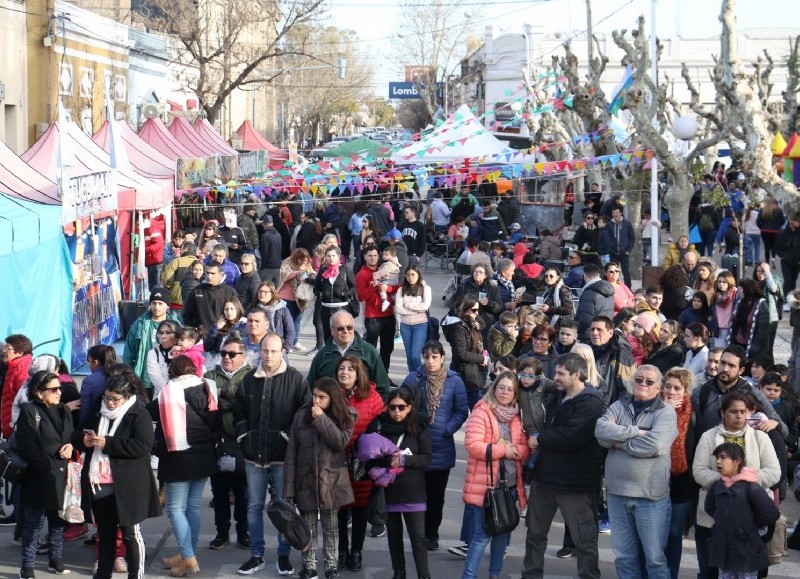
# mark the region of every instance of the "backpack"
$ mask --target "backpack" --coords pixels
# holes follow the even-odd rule
[[[713,219],[710,213],[702,213],[699,221],[698,226],[699,230],[704,231],[712,230],[714,228]]]

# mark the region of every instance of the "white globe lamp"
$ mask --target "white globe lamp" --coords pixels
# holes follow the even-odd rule
[[[694,138],[698,132],[699,126],[697,120],[692,116],[678,116],[674,118],[672,132],[677,139],[684,140],[690,140]]]

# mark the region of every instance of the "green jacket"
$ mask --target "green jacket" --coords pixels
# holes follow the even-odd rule
[[[388,375],[376,348],[362,339],[356,332],[354,340],[346,352],[360,358],[364,364],[369,380],[375,382],[377,391],[386,402],[389,392],[389,382]],[[342,357],[332,338],[316,354],[311,364],[307,378],[309,385],[313,386],[314,381],[320,377],[331,377],[335,378],[334,371],[336,363]]]
[[[152,313],[148,310],[134,321],[127,334],[123,355],[123,361],[134,369],[136,375],[140,377],[148,389],[152,387],[151,381],[146,369],[146,361],[148,352],[157,345],[156,336],[157,327],[161,324],[152,320]],[[165,319],[180,322],[179,313],[168,309]]]
[[[213,380],[216,383],[218,391],[218,409],[223,433],[235,440],[236,436],[236,431],[234,426],[233,411],[235,403],[236,392],[239,385],[243,380],[246,374],[254,368],[246,363],[229,378],[219,365],[204,374],[205,379]]]

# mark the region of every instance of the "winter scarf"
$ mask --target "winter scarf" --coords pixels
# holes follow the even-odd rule
[[[101,405],[100,413],[101,415],[97,433],[99,437],[113,436],[121,422],[122,418],[133,405],[137,403],[137,399],[135,395],[129,398],[124,404],[111,410],[104,404]],[[89,467],[89,480],[93,493],[97,492],[100,484],[108,484],[113,482],[109,458],[103,449],[95,448]]]
[[[427,372],[427,395],[428,417],[430,424],[433,424],[435,420],[435,415],[440,403],[440,400],[447,374],[447,368],[443,365],[438,372]]]
[[[498,404],[494,409],[495,414],[499,423],[504,424],[508,424],[520,412],[519,405],[515,403],[509,406],[503,406]]]
[[[513,300],[515,294],[515,290],[512,281],[507,280],[497,273],[494,276],[498,283],[498,284],[502,285],[510,294]]]
[[[328,279],[333,284],[334,280],[338,277],[341,263],[339,262],[333,264],[328,264],[324,270],[321,275],[324,279]]]
[[[205,383],[193,375],[184,375],[169,381],[162,390],[158,398],[159,413],[167,446],[167,450],[171,452],[187,450],[190,446],[187,439],[186,424],[186,402],[184,394],[185,389]],[[217,404],[216,391],[212,388],[207,388],[208,394],[208,410],[217,411]]]
[[[725,476],[721,476],[721,480],[727,489],[737,482],[741,481],[748,482],[758,483],[758,473],[756,469],[748,467],[743,467],[740,473],[737,474],[732,477]]]
[[[678,436],[673,442],[671,449],[671,466],[670,471],[671,475],[679,475],[688,471],[689,467],[686,452],[686,438],[692,415],[692,406],[689,395],[685,395],[683,402],[680,407],[676,409],[677,418]]]

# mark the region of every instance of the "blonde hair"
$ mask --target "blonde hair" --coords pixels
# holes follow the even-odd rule
[[[577,354],[587,362],[587,378],[586,383],[590,384],[595,387],[599,387],[600,377],[597,368],[595,359],[592,348],[585,344],[579,343],[575,343],[570,352]]]
[[[520,386],[519,380],[516,374],[510,371],[506,371],[499,374],[488,388],[482,399],[494,410],[499,404],[494,394],[496,388],[500,381],[504,379],[510,379],[515,389],[513,404],[518,403]]]

